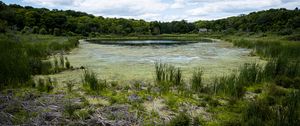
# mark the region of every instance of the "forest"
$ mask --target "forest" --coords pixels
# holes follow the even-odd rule
[[[264,11],[254,12],[246,15],[242,14],[238,16],[215,20],[207,21],[188,22],[184,20],[180,21],[164,22],[155,21],[149,22],[141,20],[118,18],[105,18],[101,16],[96,16],[82,12],[79,12],[71,10],[59,10],[55,9],[51,10],[44,8],[35,8],[28,6],[23,7],[23,6],[13,4],[7,5],[1,1],[0,6],[0,32],[4,32],[8,29],[26,32],[44,34],[76,36],[74,35],[93,36],[104,34],[129,35],[148,35],[173,34],[198,33],[198,28],[207,28],[214,32],[223,32],[227,33],[240,32],[272,32],[285,35],[290,34],[300,27],[300,11],[297,7],[293,10],[288,10],[283,8],[279,9],[272,9]]]

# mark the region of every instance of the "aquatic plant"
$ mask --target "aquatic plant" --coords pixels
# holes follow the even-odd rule
[[[67,57],[65,57],[66,62],[65,65],[67,69],[70,69],[71,67],[70,63]]]
[[[174,66],[162,63],[156,62],[155,65],[155,79],[157,84],[160,85],[165,86],[161,88],[167,89],[170,87],[164,87],[167,86],[174,86],[179,88],[183,86],[183,84],[182,71],[178,68],[174,67]]]
[[[203,85],[202,79],[203,73],[203,72],[202,68],[196,68],[193,73],[191,81],[191,88],[194,92],[198,93],[196,92],[201,92]]]
[[[98,80],[96,74],[94,72],[87,70],[82,70],[84,71],[83,76],[82,83],[83,81],[83,86],[87,87],[93,91],[100,91],[107,87],[107,83],[106,80]]]

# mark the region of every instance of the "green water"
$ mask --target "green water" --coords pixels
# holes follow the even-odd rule
[[[245,63],[254,62],[263,62],[257,57],[250,57],[249,54],[251,50],[241,48],[233,47],[231,43],[217,41],[213,43],[208,43],[202,42],[183,45],[161,45],[139,46],[106,45],[89,43],[81,39],[79,47],[71,51],[67,56],[72,66],[77,67],[84,66],[97,73],[98,77],[103,79],[123,81],[134,80],[152,81],[154,77],[154,63],[158,61],[171,64],[182,69],[185,80],[188,80],[193,70],[197,67],[202,67],[204,70],[204,79],[227,74],[232,72]],[[66,71],[56,75],[51,75],[61,81],[71,80],[80,81],[82,73],[81,69],[80,70]],[[139,43],[144,41],[134,42]]]

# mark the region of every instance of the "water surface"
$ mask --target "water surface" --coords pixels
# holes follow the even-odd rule
[[[160,45],[138,46],[129,46],[94,44],[81,40],[80,43],[79,48],[75,49],[69,54],[67,56],[73,66],[76,67],[84,66],[96,72],[102,78],[113,80],[152,80],[154,76],[154,63],[158,61],[171,64],[182,69],[185,78],[189,78],[193,70],[197,67],[203,67],[205,74],[205,78],[223,75],[231,72],[240,66],[245,63],[261,61],[256,57],[249,57],[250,50],[246,49],[233,47],[230,43],[218,41],[219,42],[210,43],[203,42],[181,45]],[[136,43],[156,43],[161,41],[151,41],[129,41]],[[167,44],[167,41],[163,42]]]

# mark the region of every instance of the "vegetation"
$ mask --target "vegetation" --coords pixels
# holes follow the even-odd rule
[[[2,89],[7,86],[16,86],[20,84],[24,84],[26,82],[31,79],[31,75],[44,74],[48,74],[58,72],[65,68],[64,66],[58,67],[58,62],[55,61],[54,69],[50,61],[44,61],[43,59],[47,58],[47,56],[60,50],[68,50],[77,46],[78,44],[77,39],[71,38],[67,38],[63,39],[62,37],[54,38],[53,37],[53,41],[51,36],[33,35],[5,34],[7,35],[1,34],[0,45],[1,50],[0,53],[1,61],[0,59],[1,67],[0,78],[1,88]],[[61,40],[65,40],[60,43]]]
[[[252,13],[246,15],[211,21],[199,21],[191,23],[185,21],[161,22],[148,22],[141,20],[96,17],[82,12],[55,10],[50,10],[43,8],[24,7],[17,5],[6,5],[0,1],[0,104],[0,125],[7,125],[150,125],[235,125],[279,125],[296,126],[300,124],[300,68],[299,20],[300,10],[274,9]],[[133,81],[130,85],[114,80],[99,79],[98,75],[82,66],[81,68],[73,68],[64,53],[78,46],[78,37],[69,37],[80,35],[94,37],[90,42],[125,40],[161,40],[212,41],[203,38],[218,38],[232,42],[235,46],[252,49],[251,55],[258,55],[267,63],[246,63],[234,72],[213,78],[204,78],[205,72],[202,68],[196,68],[189,80],[185,80],[185,71],[170,64],[159,62],[154,63],[154,82],[149,84],[142,81]],[[67,69],[71,69],[77,72],[82,68],[83,74],[81,82],[71,81],[70,80],[59,82],[47,75],[57,73]],[[211,32],[198,34],[189,34],[198,32],[197,28],[207,28]]]
[[[66,35],[70,36],[77,35],[89,36],[93,37],[105,34],[128,35],[148,35],[171,34],[178,33],[176,34],[197,33],[199,28],[205,28],[215,32],[224,32],[230,34],[238,31],[241,32],[274,32],[279,35],[289,35],[294,33],[295,31],[299,32],[300,12],[298,9],[292,10],[288,10],[283,8],[279,9],[272,9],[264,11],[254,12],[247,15],[244,15],[211,21],[198,21],[191,23],[184,20],[180,21],[164,22],[153,21],[151,22],[147,22],[143,20],[139,20],[119,18],[105,18],[101,16],[96,16],[85,13],[68,10],[64,11],[55,9],[51,10],[44,8],[35,8],[28,6],[23,7],[15,4],[7,5],[1,1],[0,6],[1,10],[0,11],[0,31],[5,32],[9,29],[16,29],[24,33],[29,33],[50,34],[58,36],[62,35]]]
[[[192,86],[191,84],[192,91],[193,89],[194,91],[195,92],[202,92],[203,86],[202,75],[203,77],[203,70],[200,68],[196,68],[198,69],[194,70],[191,81]]]
[[[182,89],[184,85],[183,86],[182,74],[182,70],[181,72],[180,68],[177,68],[171,65],[166,64],[158,62],[156,62],[155,65],[155,70],[156,84],[161,88],[162,92],[166,92],[170,90],[171,87],[177,87],[178,89]]]
[[[90,90],[98,92],[99,91],[100,91],[104,90],[107,86],[106,80],[98,80],[96,74],[94,72],[86,70],[84,70],[83,80],[82,78],[83,85],[84,87],[88,87]]]

